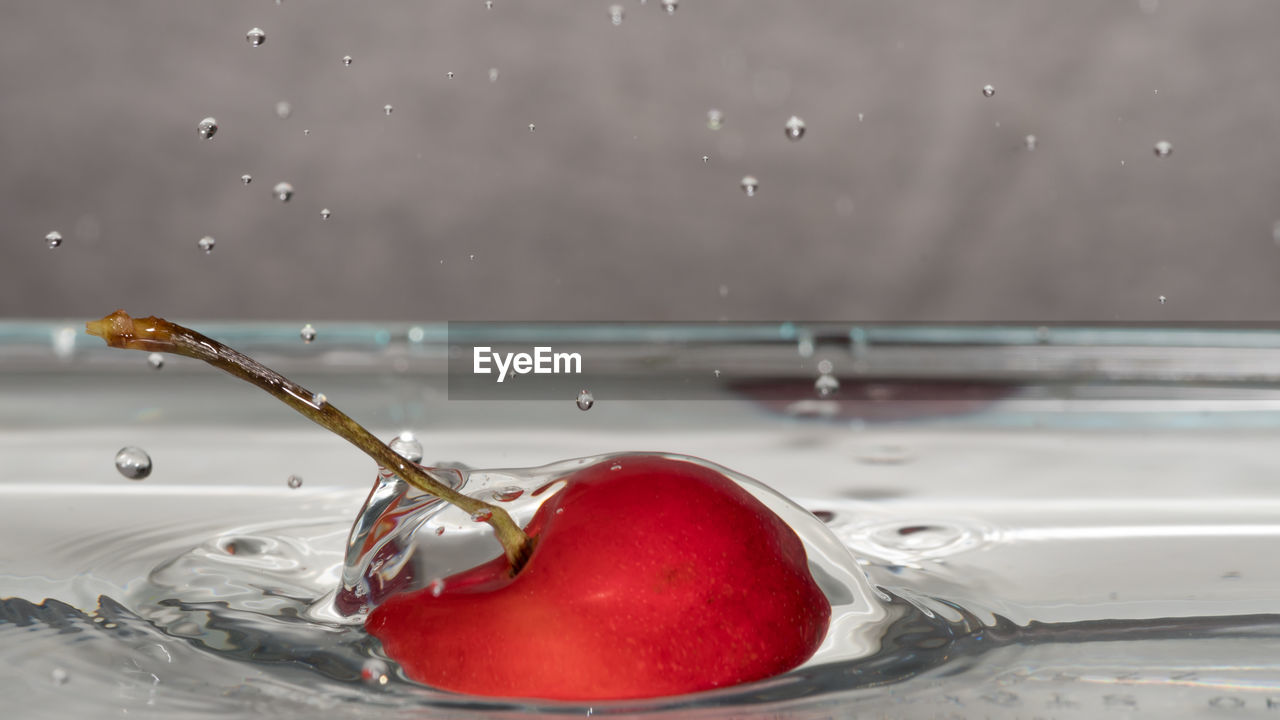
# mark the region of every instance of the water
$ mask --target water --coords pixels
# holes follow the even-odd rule
[[[594,405],[594,396],[589,390],[583,389],[578,394],[576,400],[576,404],[579,409],[583,411],[590,410]]]
[[[243,184],[247,185],[252,182],[252,176],[249,174],[242,174],[240,179]]]
[[[140,448],[129,446],[119,450],[115,457],[115,467],[122,476],[131,480],[141,480],[147,478],[152,470],[152,461],[149,455]]]
[[[259,47],[265,43],[266,39],[266,34],[261,28],[255,27],[246,32],[246,40],[252,47]]]
[[[322,219],[329,219],[332,214],[329,208],[323,208],[320,212]]]
[[[1174,150],[1171,143],[1162,139],[1156,143],[1153,149],[1155,155],[1162,158],[1170,156]]]
[[[317,332],[313,326],[309,323],[308,323],[303,326],[299,332],[299,335],[303,342],[308,344],[314,341],[317,336]]]
[[[757,492],[803,534],[842,623],[811,662],[783,678],[684,698],[595,706],[595,712],[708,713],[732,706],[734,717],[824,717],[853,707],[872,717],[1097,717],[1116,712],[1168,718],[1231,710],[1265,712],[1280,686],[1272,655],[1280,626],[1274,613],[1280,506],[1269,489],[1280,464],[1271,449],[1280,421],[1280,398],[1266,388],[1200,391],[1192,384],[1160,388],[1086,384],[954,389],[846,378],[838,399],[815,400],[802,381],[783,394],[751,383],[801,359],[792,340],[780,336],[777,364],[751,344],[707,354],[734,367],[719,402],[612,399],[605,416],[546,403],[449,403],[441,377],[419,368],[406,374],[372,349],[352,373],[350,355],[311,379],[413,460],[424,443],[400,424],[412,416],[441,479],[526,519],[553,490],[533,491],[586,462],[628,463],[618,450],[671,448],[729,465],[786,492],[813,516],[759,488]],[[165,373],[152,373],[131,354],[72,343],[61,354],[81,361],[58,369],[1,354],[5,464],[0,542],[11,548],[0,574],[0,689],[40,718],[111,713],[185,717],[198,713],[348,716],[414,715],[476,717],[533,712],[582,717],[580,705],[494,700],[479,705],[408,682],[359,627],[362,600],[399,584],[421,586],[498,552],[484,524],[417,494],[346,445],[215,371],[176,359]],[[142,483],[131,483],[104,463],[122,439],[165,459]],[[818,371],[834,371],[830,333],[794,329],[814,344]],[[1057,328],[1027,337],[1049,357],[1064,350]],[[1146,363],[1206,356],[1155,348]],[[789,414],[785,404],[824,402],[827,413]],[[859,363],[875,367],[876,349],[863,343]],[[284,352],[295,325],[264,352]],[[358,549],[353,556],[347,538],[358,516]],[[924,367],[920,362],[886,358],[889,367]],[[334,326],[334,340],[351,337],[354,327]]]
[[[350,55],[345,55],[342,59],[344,66],[349,66],[352,64],[353,60]]]
[[[792,141],[797,141],[804,137],[806,130],[805,122],[800,117],[792,115],[785,124],[785,133],[787,138]]]
[[[272,192],[273,196],[278,200],[282,202],[289,202],[292,198],[294,194],[294,188],[290,183],[281,181],[273,187]]]
[[[994,96],[995,92],[994,85],[988,84],[982,87],[982,92],[983,96],[988,98]]]
[[[212,138],[218,130],[217,120],[212,117],[206,117],[198,123],[197,131],[200,138],[205,139]]]
[[[211,236],[204,236],[197,241],[197,247],[206,254],[210,254],[216,245],[216,239]]]
[[[45,235],[45,240],[46,244],[49,249],[54,249],[60,247],[63,241],[63,237],[61,233],[57,231],[51,231]]]

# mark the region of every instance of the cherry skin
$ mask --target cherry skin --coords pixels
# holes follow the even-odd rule
[[[792,528],[721,472],[694,463],[657,456],[633,456],[589,466],[566,477],[566,486],[542,505],[526,529],[535,545],[527,563],[513,578],[503,556],[424,588],[392,597],[372,611],[365,625],[412,679],[438,688],[473,695],[578,700],[658,697],[728,686],[777,675],[800,665],[814,653],[826,633],[832,608],[809,572],[804,547]]]

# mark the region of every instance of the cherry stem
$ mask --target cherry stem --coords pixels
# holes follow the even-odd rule
[[[109,346],[151,352],[165,352],[201,360],[261,388],[301,414],[353,444],[383,467],[390,469],[411,485],[452,504],[476,518],[484,518],[493,528],[514,573],[523,566],[531,550],[531,540],[504,509],[462,494],[433,478],[419,466],[400,455],[347,415],[316,394],[251,358],[219,342],[183,326],[153,316],[135,319],[121,309],[101,319],[85,323],[88,332],[105,340]]]

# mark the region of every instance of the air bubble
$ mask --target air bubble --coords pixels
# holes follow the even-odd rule
[[[676,11],[678,7],[678,0],[662,0],[661,5],[668,15],[673,15]]]
[[[45,235],[45,239],[46,243],[49,249],[53,249],[59,247],[63,241],[63,237],[59,231],[52,231]]]
[[[785,124],[785,130],[787,138],[792,141],[797,141],[804,137],[806,130],[805,122],[800,117],[792,115]]]
[[[748,197],[754,197],[759,187],[759,182],[754,176],[748,175],[743,177],[740,183],[741,189],[745,192]]]
[[[342,59],[344,66],[350,66],[353,61],[352,57],[349,55],[345,55]]]
[[[212,117],[207,117],[199,122],[197,129],[199,137],[204,139],[208,139],[214,136],[218,129],[217,121]]]
[[[491,509],[486,508],[482,508],[470,514],[470,519],[474,522],[487,522],[491,519],[493,514]]]
[[[585,411],[590,410],[594,404],[594,396],[588,389],[582,389],[577,396],[576,401],[577,406],[580,410]]]
[[[521,488],[516,486],[510,486],[501,488],[492,492],[492,497],[495,501],[502,502],[511,502],[521,497],[525,491]]]
[[[995,90],[994,85],[988,84],[983,87],[981,91],[984,97],[991,97],[995,95]]]
[[[293,186],[287,182],[278,182],[273,188],[272,193],[280,202],[287,202],[292,199],[294,192]]]
[[[306,323],[300,330],[299,334],[304,343],[311,343],[316,339],[317,333],[314,327],[310,323]]]
[[[297,489],[301,487],[303,483],[303,478],[297,475],[290,475],[287,480],[287,484],[289,488],[293,489]]]
[[[620,26],[624,19],[625,12],[622,5],[615,4],[609,7],[609,12],[612,24],[615,26]]]
[[[321,209],[321,215],[322,219],[329,219],[331,216],[331,211],[327,208]]]
[[[203,236],[197,243],[198,248],[206,254],[210,254],[216,245],[216,240],[211,236]]]
[[[720,130],[723,125],[724,117],[723,112],[717,109],[710,109],[707,114],[707,128],[713,130]]]
[[[261,28],[255,27],[246,32],[246,40],[252,47],[260,47],[265,42],[266,36],[265,32]]]
[[[150,353],[147,357],[147,361],[150,367],[157,370],[163,368],[165,360],[164,356],[160,353]]]
[[[285,119],[289,118],[292,112],[292,108],[290,103],[282,100],[277,102],[275,108],[276,115],[280,119]]]
[[[243,174],[240,179],[243,184],[247,185],[252,182],[252,176],[249,174]]]
[[[126,446],[118,451],[115,457],[115,465],[120,474],[131,480],[142,480],[149,476],[152,470],[152,461],[149,455],[142,449],[130,446]]]
[[[1156,143],[1153,149],[1153,151],[1156,156],[1161,158],[1170,156],[1173,150],[1171,142],[1161,140]]]
[[[385,114],[389,116],[391,115],[394,109],[391,104],[386,104],[383,109]]]
[[[837,378],[830,374],[821,374],[815,381],[814,388],[819,396],[825,398],[832,396],[839,391],[840,384]]]
[[[423,457],[424,451],[422,443],[418,440],[412,432],[406,430],[401,432],[398,436],[389,443],[390,448],[398,454],[411,462],[416,463],[420,462]]]

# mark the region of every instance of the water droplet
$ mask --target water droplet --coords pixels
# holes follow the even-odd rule
[[[118,451],[115,457],[115,465],[120,474],[131,480],[141,480],[149,476],[152,470],[152,460],[144,450],[136,447],[126,446]]]
[[[859,113],[858,112],[857,117],[858,122],[863,122],[864,118],[864,113]]]
[[[717,109],[710,109],[707,114],[707,127],[712,130],[720,130],[723,125],[724,117],[723,112]]]
[[[210,254],[216,243],[216,239],[211,236],[203,236],[197,243],[198,248],[208,254]]]
[[[294,192],[294,188],[290,183],[281,181],[273,187],[272,193],[280,202],[287,202],[292,199]]]
[[[579,409],[583,411],[586,411],[592,408],[594,404],[594,398],[592,393],[586,389],[582,389],[577,396],[576,403]]]
[[[494,4],[493,0],[485,0],[485,6],[487,10],[492,10],[494,6]]]
[[[498,68],[490,68],[488,72],[488,77],[490,82],[496,82],[499,77],[499,72]]]
[[[252,176],[249,174],[243,174],[240,179],[243,184],[247,185],[252,182]]]
[[[308,129],[304,129],[303,132],[304,136],[309,136],[310,132],[310,130]]]
[[[785,124],[785,130],[787,138],[792,141],[798,141],[806,134],[806,126],[804,121],[800,117],[792,115]]]
[[[147,361],[151,368],[158,370],[162,368],[165,362],[165,357],[160,353],[150,353],[147,357]]]
[[[317,409],[324,408],[327,404],[327,397],[322,393],[314,393],[311,402],[312,405]]]
[[[678,7],[678,0],[662,0],[661,4],[668,15],[673,15],[676,11]]]
[[[391,104],[385,104],[383,110],[386,115],[391,115],[394,109]]]
[[[743,177],[740,183],[741,188],[749,197],[753,197],[757,192],[759,185],[758,181],[754,176],[748,175]]]
[[[411,462],[417,463],[421,461],[423,457],[424,451],[422,443],[418,440],[412,432],[406,430],[401,432],[398,436],[389,443],[390,448],[398,454]]]
[[[442,593],[445,587],[445,581],[442,579],[435,579],[428,586],[433,597],[439,597]]]
[[[825,398],[834,395],[840,389],[840,384],[838,380],[835,376],[828,374],[821,374],[814,383],[814,388],[819,396]]]
[[[436,528],[434,532],[438,536],[443,535],[445,532],[445,527],[441,526]]]
[[[536,127],[537,126],[533,123],[529,123],[528,128],[531,133],[535,131]]]
[[[453,79],[454,77],[454,72],[452,71],[447,71],[446,76],[447,74],[447,79]]]
[[[490,520],[493,514],[491,510],[487,508],[482,508],[470,514],[470,519],[474,522],[486,522]]]
[[[1280,245],[1280,220],[1273,223],[1272,233],[1273,241],[1278,245]]]
[[[1167,297],[1163,295],[1159,295],[1161,296],[1158,296],[1158,302],[1161,304],[1166,304],[1167,300]]]
[[[297,489],[301,487],[303,483],[303,478],[297,475],[290,475],[287,480],[287,484],[289,488],[293,489]]]
[[[207,117],[200,121],[197,128],[199,137],[204,139],[208,139],[214,136],[218,129],[217,121],[212,117]]]
[[[995,89],[993,85],[989,84],[983,86],[982,91],[983,96],[988,97],[992,97],[995,93]]]
[[[730,290],[728,286],[723,284],[718,287],[718,292],[719,296],[723,298],[728,296]]]
[[[704,164],[708,163],[710,159],[708,155],[703,155],[702,158],[702,162],[703,160]]]
[[[1153,150],[1155,155],[1158,157],[1166,157],[1170,156],[1173,150],[1171,143],[1167,141],[1161,140],[1156,143]]]
[[[300,329],[300,338],[306,343],[311,343],[316,339],[317,333],[313,326],[309,323],[307,323]]]
[[[388,667],[382,660],[372,659],[365,662],[361,670],[361,678],[364,683],[368,685],[379,686],[385,686],[389,683]]]
[[[275,110],[277,117],[281,119],[286,119],[291,116],[292,109],[290,103],[284,100],[276,102]]]
[[[350,66],[353,61],[351,55],[345,55],[342,59],[344,66]]]
[[[329,219],[331,216],[331,211],[327,208],[321,209],[321,215],[322,219]]]
[[[819,374],[826,375],[832,373],[833,369],[833,365],[831,361],[827,359],[823,359],[818,362],[817,367]]]
[[[63,685],[67,683],[69,679],[69,675],[64,669],[57,667],[51,671],[51,680],[56,685]]]
[[[1030,151],[1034,151],[1037,147],[1038,141],[1037,137],[1033,134],[1029,134],[1025,136],[1024,142],[1026,149]]]
[[[492,497],[495,501],[502,502],[510,502],[515,500],[522,496],[524,492],[522,488],[514,486],[509,486],[493,491]]]
[[[477,256],[473,253],[471,253],[468,258],[470,261],[474,261],[476,257]]]
[[[609,12],[612,24],[615,26],[620,26],[623,22],[625,13],[622,5],[615,4],[609,7]]]
[[[611,471],[617,471],[622,469],[622,467],[621,463],[614,463],[610,468]]]
[[[62,243],[63,237],[59,231],[50,231],[45,237],[48,248],[53,249],[59,247]]]
[[[266,36],[265,32],[261,28],[255,27],[246,32],[246,40],[252,47],[259,47],[265,42]]]

